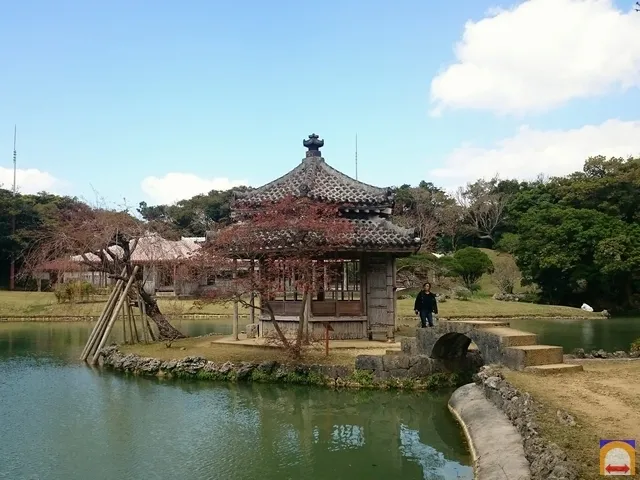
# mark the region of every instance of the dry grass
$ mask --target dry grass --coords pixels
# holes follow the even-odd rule
[[[542,406],[542,411],[537,415],[541,433],[546,439],[554,442],[567,451],[568,455],[581,467],[581,480],[599,479],[599,439],[633,439],[640,440],[640,361],[612,360],[582,360],[585,372],[545,376],[530,375],[522,372],[504,371],[506,379],[520,390],[529,392]],[[574,416],[578,426],[574,427],[564,426],[557,421],[557,409],[563,410]],[[640,478],[639,474],[633,478]]]
[[[214,343],[215,337],[198,337],[178,340],[172,343],[170,349],[163,343],[142,344],[134,345],[123,345],[118,348],[124,353],[133,353],[145,357],[151,357],[164,360],[179,359],[189,356],[199,356],[216,363],[233,362],[248,362],[277,361],[283,363],[292,361],[281,348],[269,347],[260,347]],[[330,355],[326,357],[322,348],[309,348],[304,354],[302,360],[295,363],[342,365],[354,365],[355,357],[361,354],[383,354],[386,349],[340,349],[330,350]]]

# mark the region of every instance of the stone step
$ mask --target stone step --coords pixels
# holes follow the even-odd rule
[[[518,346],[526,346],[535,345],[537,342],[537,335],[533,333],[514,329],[506,327],[491,327],[483,329],[484,332],[493,334],[500,337],[500,341],[503,348]]]
[[[504,348],[504,362],[507,367],[516,370],[522,370],[527,367],[563,363],[563,347],[547,345],[529,345],[527,346],[517,346]]]
[[[580,372],[584,370],[582,364],[569,364],[562,363],[558,364],[554,364],[531,366],[525,368],[523,372],[526,372],[544,375],[566,373]]]
[[[399,349],[387,349],[385,353],[385,354],[389,355],[393,355],[402,354],[402,351]]]

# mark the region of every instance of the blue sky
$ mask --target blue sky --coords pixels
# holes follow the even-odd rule
[[[0,23],[0,158],[0,183],[10,189],[13,124],[18,124],[18,184],[23,193],[45,189],[95,200],[95,192],[112,202],[169,202],[208,190],[246,182],[256,187],[292,169],[304,157],[303,138],[314,131],[326,140],[323,154],[329,163],[348,174],[354,175],[354,138],[358,133],[359,179],[382,186],[416,183],[423,179],[451,188],[482,176],[531,178],[539,173],[562,174],[579,169],[587,155],[640,155],[639,85],[640,81],[640,13],[631,12],[633,2],[605,0],[530,0],[523,2],[464,0],[456,2],[329,0],[321,3],[297,1],[177,2],[103,2],[26,0],[4,4]]]

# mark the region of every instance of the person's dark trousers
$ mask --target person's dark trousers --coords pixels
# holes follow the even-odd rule
[[[421,326],[422,328],[426,328],[428,322],[429,327],[433,327],[433,314],[431,311],[423,310],[420,313]]]

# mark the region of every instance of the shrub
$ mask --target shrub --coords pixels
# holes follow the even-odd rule
[[[455,252],[452,257],[444,257],[441,259],[446,266],[451,275],[459,276],[463,281],[468,290],[478,281],[483,274],[493,272],[493,264],[487,254],[477,248],[471,247],[466,247]]]
[[[455,299],[459,300],[466,301],[470,299],[472,295],[472,293],[468,288],[460,286],[461,287],[457,287],[453,290],[452,295]]]
[[[630,350],[632,352],[640,352],[640,338],[637,338],[636,340],[631,343]]]
[[[87,301],[96,293],[96,289],[93,284],[85,281],[72,281],[72,282],[56,284],[54,288],[54,294],[58,303],[66,303],[64,302],[74,303],[78,301]]]
[[[502,294],[513,294],[515,286],[519,286],[521,279],[521,274],[512,256],[502,255],[496,258],[494,264],[494,270],[492,276],[493,282]]]
[[[481,290],[481,286],[477,283],[473,283],[467,287],[470,291],[471,293],[475,294]]]
[[[496,245],[496,249],[500,251],[513,254],[516,250],[518,245],[519,239],[518,235],[513,233],[504,233]]]

